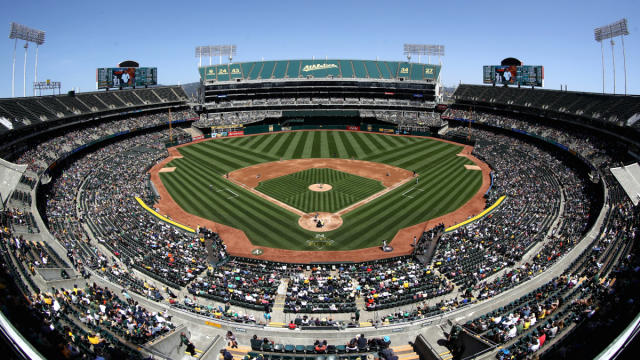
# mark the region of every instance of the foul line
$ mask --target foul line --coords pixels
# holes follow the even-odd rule
[[[178,223],[163,216],[159,214],[144,203],[144,201],[138,197],[135,197],[136,201],[146,210],[161,220],[177,227],[192,233],[195,233],[195,230],[191,228],[184,225]]]
[[[463,226],[475,221],[483,217],[492,211],[498,206],[502,203],[501,202],[507,197],[503,195],[492,205],[488,208],[486,209],[478,215],[467,220],[463,222],[453,226],[446,229],[445,232],[449,232]]]

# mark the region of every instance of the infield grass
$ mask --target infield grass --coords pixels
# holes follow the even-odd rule
[[[473,164],[469,159],[455,155],[462,150],[462,146],[425,138],[405,137],[345,131],[297,131],[244,137],[216,139],[178,148],[183,158],[173,160],[165,166],[177,168],[174,172],[160,173],[161,180],[173,198],[184,210],[205,218],[243,230],[255,245],[298,250],[315,250],[306,243],[317,234],[298,227],[298,216],[264,199],[225,179],[222,174],[255,164],[286,159],[321,157],[351,158],[388,164],[416,172],[420,175],[419,184],[411,181],[343,216],[343,225],[334,231],[326,232],[325,236],[334,241],[332,245],[321,250],[350,250],[380,245],[383,240],[391,241],[399,229],[440,216],[455,210],[468,201],[480,188],[482,181],[481,171],[464,169],[465,164]]]
[[[327,168],[313,168],[261,182],[255,189],[261,192],[307,213],[314,212],[335,212],[385,189],[379,181]],[[331,184],[332,190],[321,192],[308,190],[311,184]]]

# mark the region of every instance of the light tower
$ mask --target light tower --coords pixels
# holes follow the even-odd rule
[[[444,45],[415,44],[404,44],[404,53],[410,63],[411,55],[418,55],[418,63],[421,59],[421,55],[428,55],[428,64],[430,64],[430,56],[438,56],[439,63],[441,64],[441,56],[444,56]]]
[[[26,67],[28,43],[31,42],[36,44],[35,78],[35,82],[37,79],[38,53],[39,46],[45,42],[45,32],[40,30],[35,29],[13,22],[11,24],[9,36],[10,39],[15,39],[14,46],[12,66],[12,97],[15,97],[15,62],[17,43],[18,40],[25,40],[25,50],[24,71],[23,90],[23,96],[26,96]],[[35,89],[34,94],[35,96]]]
[[[209,56],[209,65],[212,66],[212,56],[219,56],[219,63],[222,64],[222,56],[229,56],[229,62],[231,62],[237,51],[236,45],[209,45],[207,46],[197,46],[195,50],[195,55],[199,60],[199,67],[203,66],[202,65],[202,56]]]
[[[605,79],[604,56],[603,40],[610,39],[612,51],[613,84],[613,93],[614,95],[616,90],[615,67],[614,46],[615,44],[613,38],[620,36],[622,45],[623,53],[624,74],[625,88],[625,96],[627,92],[626,59],[624,43],[624,35],[629,35],[627,23],[627,19],[624,18],[611,24],[594,29],[594,37],[596,41],[600,43],[601,47],[602,75],[602,92],[605,93]]]

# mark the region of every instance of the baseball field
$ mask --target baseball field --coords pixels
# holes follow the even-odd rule
[[[482,183],[482,172],[473,169],[473,162],[464,156],[458,156],[463,146],[431,139],[345,131],[297,131],[262,135],[216,139],[177,148],[182,158],[175,158],[165,165],[165,169],[176,168],[159,174],[163,185],[178,205],[191,214],[242,230],[254,245],[291,250],[349,250],[379,246],[383,240],[391,241],[399,230],[451,212],[463,205],[478,191]],[[319,233],[302,228],[298,221],[302,214],[316,212],[338,213],[343,223],[334,230]],[[309,189],[315,184],[323,184],[318,192]]]

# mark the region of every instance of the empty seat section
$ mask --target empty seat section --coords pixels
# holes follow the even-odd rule
[[[260,74],[262,70],[262,68],[264,64],[263,62],[256,62],[252,69],[251,70],[247,79],[250,80],[256,80]]]
[[[410,79],[413,80],[423,80],[424,76],[423,77],[424,71],[424,64],[411,64]]]
[[[385,63],[386,65],[389,69],[391,76],[391,78],[397,78],[398,76],[398,62],[392,62],[386,61]]]
[[[377,66],[380,71],[381,75],[382,78],[386,79],[390,79],[392,78],[391,73],[387,65],[386,66],[386,62],[380,61],[376,61]]]
[[[233,79],[242,78],[242,69],[240,65],[238,64],[231,64],[230,66],[229,64],[230,78]]]
[[[59,96],[58,95],[57,100],[63,103],[67,108],[71,109],[74,113],[77,112],[85,113],[90,111],[88,108],[74,97],[67,96],[63,95],[64,96]]]
[[[179,101],[178,97],[174,94],[171,88],[156,88],[152,90],[156,96],[164,101]]]
[[[129,90],[130,91],[120,91],[116,92],[116,95],[122,99],[125,102],[129,104],[136,105],[141,105],[142,103],[140,99],[138,97],[133,94],[133,92]]]
[[[363,61],[359,60],[353,60],[352,62],[355,73],[355,77],[358,78],[367,78],[367,72],[364,64]]]
[[[64,105],[56,100],[54,96],[48,96],[46,97],[41,97],[37,100],[44,106],[49,109],[57,113],[59,112],[64,114],[67,115],[72,115],[73,113],[67,109]]]
[[[271,76],[275,79],[281,79],[285,78],[288,61],[280,61],[276,62],[275,68],[273,71],[273,76]]]
[[[263,65],[262,69],[260,73],[260,78],[263,79],[270,79],[272,75],[275,66],[275,62],[273,61],[267,61],[263,63]]]
[[[380,70],[378,68],[376,62],[372,61],[365,61],[364,63],[370,78],[380,78],[381,76]]]
[[[178,98],[178,100],[187,100],[188,97],[187,96],[184,90],[181,86],[174,86],[173,88],[172,86],[173,93],[177,94]]]
[[[44,107],[34,99],[24,99],[26,100],[17,101],[17,103],[27,108],[38,117],[44,116],[48,119],[53,119],[57,117],[50,111]]]
[[[8,112],[13,115],[12,117],[19,120],[28,119],[31,121],[41,121],[37,117],[15,102],[11,101],[7,101],[2,104],[3,108]]]
[[[353,78],[354,73],[351,61],[347,60],[340,60],[339,62],[342,75],[343,78]]]
[[[216,67],[216,71],[217,81],[229,81],[230,79],[229,74],[229,70],[228,65],[220,65]]]
[[[242,71],[242,75],[244,79],[248,79],[251,77],[249,76],[252,69],[256,64],[255,62],[249,62],[247,63],[242,63],[241,66]]]
[[[85,94],[83,95],[76,95],[80,100],[89,106],[98,110],[104,110],[108,108],[93,94]]]
[[[163,101],[150,89],[142,89],[140,90],[135,90],[137,95],[143,99],[145,101],[151,103],[158,103]]]
[[[121,107],[125,106],[125,104],[111,92],[103,92],[105,93],[96,94],[102,101],[109,105],[112,105],[116,107]]]
[[[300,73],[301,61],[295,60],[293,61],[289,61],[289,63],[286,74],[287,78],[296,78],[300,77]]]

